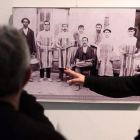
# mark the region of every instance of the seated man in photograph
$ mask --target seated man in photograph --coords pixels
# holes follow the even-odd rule
[[[88,43],[88,39],[87,37],[83,37],[82,40],[82,45],[83,43],[82,47],[78,48],[75,56],[76,62],[76,67],[75,71],[79,73],[81,73],[85,70],[86,70],[90,71],[93,65],[93,61],[95,61],[96,57],[93,52],[92,48],[87,45]],[[79,90],[79,88],[76,89]]]
[[[27,94],[27,92],[23,91],[24,85],[25,86],[29,79],[31,74],[31,70],[29,62],[30,62],[30,55],[28,46],[26,40],[22,34],[17,30],[11,27],[9,27],[3,26],[5,27],[0,27],[0,139],[7,140],[11,139],[14,140],[47,140],[45,139],[54,140],[62,140],[66,139],[57,132],[55,130],[52,124],[46,116],[45,118],[43,107],[38,103],[37,103],[35,98],[31,95]]]

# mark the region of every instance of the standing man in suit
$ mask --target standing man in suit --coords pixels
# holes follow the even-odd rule
[[[28,25],[30,24],[30,20],[27,18],[23,18],[21,21],[22,25],[23,23],[23,28],[20,29],[20,30],[25,37],[29,46],[30,54],[33,55],[31,54],[36,53],[35,41],[34,36],[34,31],[29,28]]]
[[[22,27],[19,31],[23,34],[27,41],[29,47],[30,53],[30,55],[34,55],[36,52],[35,42],[34,35],[34,31],[33,31],[27,26],[30,24],[30,20],[27,18],[23,18],[21,21],[22,25],[23,23],[23,29]],[[28,80],[31,82],[33,82],[33,78],[32,77]]]

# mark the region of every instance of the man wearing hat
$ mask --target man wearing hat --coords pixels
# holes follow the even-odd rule
[[[101,76],[113,76],[113,69],[112,64],[113,60],[117,60],[118,58],[114,50],[115,49],[114,44],[115,44],[113,39],[110,38],[111,32],[111,30],[110,29],[106,29],[102,32],[104,33],[104,37],[102,41],[99,43],[97,51],[97,55],[99,63],[99,68],[98,75]]]
[[[30,20],[27,18],[23,18],[21,21],[22,25],[23,23],[23,28],[20,29],[20,30],[25,37],[29,46],[31,56],[33,53],[36,53],[35,41],[34,36],[34,31],[29,28],[28,25],[30,24]]]
[[[129,27],[127,31],[128,35],[126,38],[124,38],[123,42],[120,47],[121,57],[121,63],[120,76],[133,76],[134,74],[134,57],[138,57],[136,56],[140,55],[140,51],[139,53],[134,52],[136,51],[136,43],[137,39],[134,36],[135,32],[135,28],[131,27]]]
[[[30,55],[32,55],[36,53],[35,41],[34,36],[34,31],[29,28],[28,25],[30,24],[30,20],[27,18],[23,18],[21,21],[22,25],[23,23],[23,29],[22,27],[19,31],[23,34],[27,41],[29,47],[30,53]],[[33,82],[33,78],[29,78],[31,79],[28,81]]]

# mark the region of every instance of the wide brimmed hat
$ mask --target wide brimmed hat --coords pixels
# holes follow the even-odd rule
[[[109,29],[104,29],[104,31],[102,32],[109,31],[111,34],[111,30]]]

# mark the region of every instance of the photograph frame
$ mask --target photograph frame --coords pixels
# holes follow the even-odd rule
[[[48,95],[41,94],[38,90],[38,94],[31,94],[34,95],[36,97],[38,101],[47,102],[70,102],[93,103],[139,103],[140,99],[139,97],[131,97],[118,99],[114,99],[107,97],[103,96],[99,96],[95,93],[95,95],[93,96],[79,95],[81,94],[75,95],[54,95],[51,93]],[[62,7],[50,7],[40,7],[37,9],[67,9],[71,9],[71,7],[61,8]],[[14,24],[12,25],[16,26],[15,23],[15,18],[14,9],[18,8],[20,9],[25,8],[32,8],[30,7],[13,7],[13,18]],[[39,25],[38,21],[37,23],[39,17],[36,17],[36,24],[38,24],[38,25],[35,26],[38,26],[35,32],[35,37],[37,36],[39,29]],[[102,9],[124,9],[120,7],[118,8],[112,7],[114,8],[109,7],[111,8],[101,8]],[[61,23],[57,32],[61,32],[61,28],[60,27],[62,25]],[[65,24],[68,23],[70,19],[65,19]],[[55,73],[56,73],[59,71],[54,68],[53,71]],[[99,10],[100,8],[101,7],[91,7]],[[55,29],[51,27],[51,31],[54,32]],[[53,40],[55,40],[55,35],[59,33],[56,33],[54,36]],[[107,22],[107,20],[108,19],[103,19],[106,20],[105,22]],[[129,8],[123,8],[126,9],[131,9]],[[77,8],[72,7],[74,9],[76,9]],[[82,9],[81,7],[77,9],[81,9]],[[86,7],[85,9],[90,9]],[[38,8],[36,7],[31,7],[34,8]],[[133,9],[137,9],[135,8],[130,8]],[[49,17],[52,18],[52,15]],[[68,14],[70,14],[68,10]],[[31,92],[27,90],[29,93]],[[56,64],[57,66],[59,65],[57,64]],[[39,13],[38,10],[37,12]],[[46,14],[47,16],[47,11]],[[75,30],[74,28],[73,30]],[[96,94],[97,96],[95,96]],[[54,23],[53,24],[54,26]],[[25,88],[26,90],[26,87]],[[89,90],[88,91],[89,93]]]

